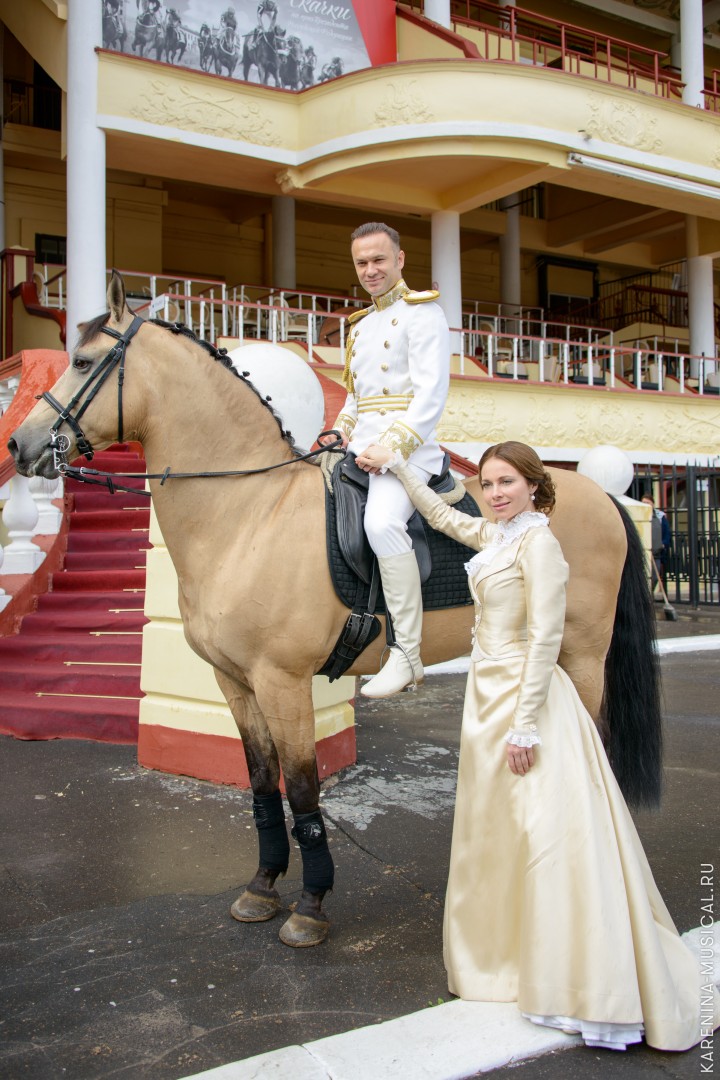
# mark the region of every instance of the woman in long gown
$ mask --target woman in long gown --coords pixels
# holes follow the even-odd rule
[[[698,961],[680,938],[656,886],[631,817],[612,772],[592,718],[582,704],[573,683],[557,663],[563,631],[568,568],[557,540],[546,526],[554,504],[554,484],[534,451],[523,443],[507,442],[488,448],[480,462],[481,489],[496,524],[455,511],[421,482],[404,462],[382,447],[370,447],[357,461],[365,469],[392,468],[429,524],[479,552],[466,564],[475,612],[471,659],[463,713],[455,816],[444,920],[444,954],[450,992],[466,1000],[517,1001],[523,1015],[534,1022],[581,1033],[588,1045],[622,1049],[644,1037],[649,1045],[665,1050],[686,1050],[700,1040],[702,984]],[[718,1022],[718,994],[713,990],[715,1026]]]

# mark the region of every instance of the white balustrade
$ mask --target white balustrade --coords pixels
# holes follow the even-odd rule
[[[12,599],[12,596],[6,593],[4,589],[0,585],[0,612],[2,612]],[[0,577],[2,574],[2,570],[4,558],[4,551],[2,546],[0,543]]]
[[[0,415],[8,409],[14,397],[20,381],[19,377],[12,377],[0,381]]]
[[[0,612],[4,610],[6,606],[10,603],[12,597],[6,593],[4,589],[0,586]],[[9,495],[9,483],[0,486],[0,503],[7,499]],[[0,577],[3,572],[2,568],[4,559],[4,549],[0,542]]]
[[[56,535],[60,529],[63,519],[63,513],[61,509],[54,505],[53,500],[62,499],[64,490],[62,478],[51,479],[35,476],[30,479],[29,488],[38,510],[38,520],[31,535]]]
[[[45,558],[45,553],[31,539],[34,530],[39,518],[38,508],[30,490],[28,479],[18,474],[11,479],[9,487],[9,497],[2,512],[2,520],[10,540],[4,552],[3,574],[9,575],[34,573]]]

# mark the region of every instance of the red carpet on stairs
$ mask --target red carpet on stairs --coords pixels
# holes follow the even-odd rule
[[[0,639],[0,733],[25,739],[78,738],[119,743],[137,742],[140,689],[141,654],[146,561],[150,512],[148,496],[123,493],[113,495],[101,488],[70,480],[65,484],[70,506],[68,548],[63,571],[53,574],[49,592],[39,597],[37,610],[23,619],[19,634]],[[144,473],[145,461],[129,446],[115,446],[95,455],[91,467],[110,472]],[[144,480],[121,480],[124,485],[143,489]]]

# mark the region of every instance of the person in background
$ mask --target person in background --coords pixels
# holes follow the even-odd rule
[[[656,589],[659,573],[663,587],[665,583],[666,568],[672,543],[672,534],[669,522],[665,513],[656,507],[652,494],[646,494],[642,496],[641,501],[652,508],[653,516],[651,520],[651,546],[653,561],[651,568],[651,577],[653,593]]]

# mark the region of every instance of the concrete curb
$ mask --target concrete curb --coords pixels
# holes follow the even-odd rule
[[[291,1075],[294,1080],[378,1080],[387,1076],[397,1080],[458,1080],[552,1052],[583,1045],[580,1037],[533,1024],[522,1017],[515,1003],[498,1003],[455,1000],[389,1021],[353,1030],[298,1046],[290,1046],[193,1075],[183,1080],[284,1080]],[[697,958],[700,973],[700,935],[714,937],[714,985],[720,984],[720,921],[709,928],[695,928],[682,935],[682,939]]]

